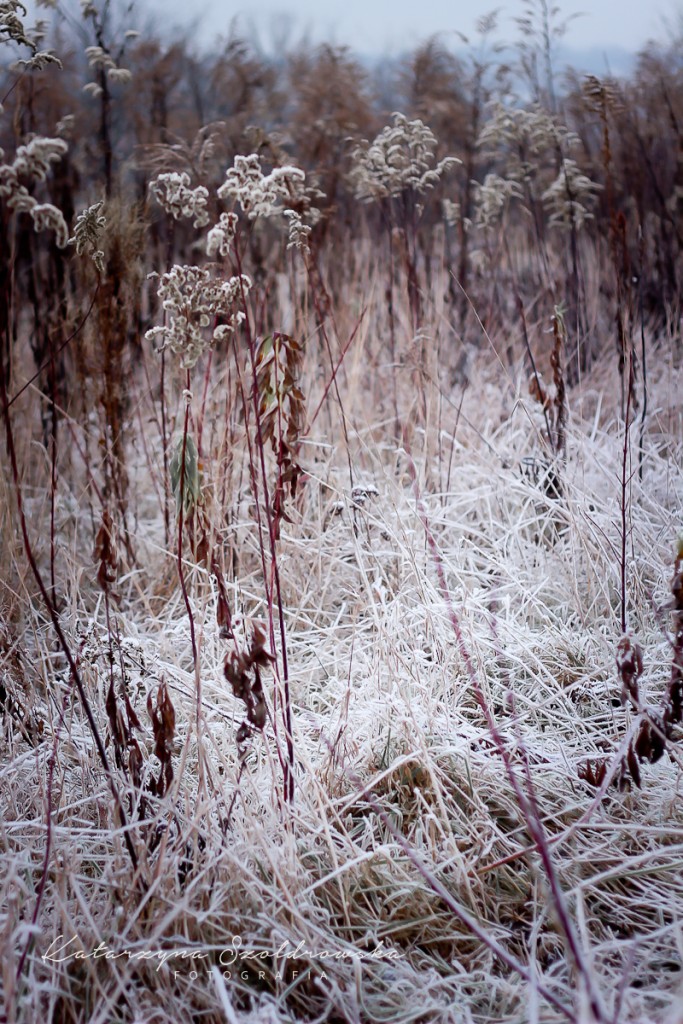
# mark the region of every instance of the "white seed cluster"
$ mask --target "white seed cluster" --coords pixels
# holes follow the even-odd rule
[[[512,179],[505,179],[495,174],[487,174],[483,183],[476,183],[474,187],[475,218],[477,225],[486,229],[493,227],[499,223],[506,208],[511,199],[523,197],[520,185]]]
[[[520,153],[524,154],[528,157],[536,157],[555,152],[560,148],[564,151],[575,147],[581,143],[578,136],[564,125],[558,122],[546,111],[535,105],[528,109],[507,107],[498,102],[492,107],[491,116],[479,135],[478,146],[485,151],[496,153],[502,149],[506,151],[510,169],[524,165]]]
[[[132,80],[132,73],[127,69],[119,67],[111,54],[100,46],[89,46],[84,50],[90,67],[96,70],[104,70],[109,80],[114,83],[126,84]],[[96,83],[89,83],[83,90],[95,96],[100,94],[102,90]]]
[[[368,202],[399,195],[409,188],[421,194],[434,187],[446,171],[460,161],[453,157],[447,157],[437,163],[435,156],[438,142],[434,134],[420,119],[410,121],[402,113],[393,113],[393,124],[384,128],[371,144],[365,142],[354,149],[351,179],[357,198]]]
[[[204,227],[209,221],[207,206],[209,192],[204,186],[190,187],[190,176],[186,173],[169,172],[160,174],[150,182],[149,189],[163,209],[177,220],[181,218],[194,218],[194,227]]]
[[[305,253],[310,252],[309,240],[312,229],[311,224],[305,224],[300,213],[287,209],[282,213],[288,222],[288,249],[295,248]]]
[[[0,0],[0,42],[15,42],[35,49],[34,41],[30,38],[22,20],[27,14],[27,8],[18,0]]]
[[[236,156],[232,168],[228,169],[225,182],[218,189],[218,197],[224,201],[232,199],[238,201],[244,213],[251,219],[259,217],[269,217],[282,213],[285,204],[288,207],[297,202],[306,202],[305,172],[294,166],[288,165],[275,168],[268,174],[263,174],[259,158],[255,153],[248,156]]]
[[[477,222],[487,227],[497,223],[504,208],[511,199],[523,199],[524,190],[541,202],[550,216],[549,225],[565,229],[580,229],[591,216],[590,207],[601,186],[591,181],[566,154],[580,145],[578,136],[539,107],[527,109],[513,108],[498,103],[493,106],[491,117],[479,136],[478,146],[486,152],[503,156],[504,176],[488,175],[484,183],[477,188]]]
[[[154,327],[145,334],[148,339],[162,338],[162,348],[168,348],[181,355],[181,366],[192,368],[212,342],[228,337],[245,318],[244,298],[251,286],[251,280],[244,275],[223,279],[214,277],[214,269],[176,265],[161,277],[158,291],[166,316],[166,325]],[[238,202],[248,218],[283,216],[289,224],[289,246],[307,250],[311,226],[320,212],[310,207],[312,196],[322,194],[306,186],[304,171],[296,167],[282,166],[264,175],[257,154],[237,156],[217,194],[220,200]],[[194,218],[194,227],[204,227],[208,222],[208,190],[202,186],[192,189],[188,174],[172,172],[158,175],[150,184],[150,191],[165,210],[175,218],[186,217]],[[238,214],[232,211],[222,213],[217,221],[206,234],[206,252],[210,259],[229,257],[238,226]],[[297,212],[284,205],[285,201],[299,206]],[[213,321],[214,326],[210,334],[208,329]]]
[[[26,70],[42,70],[50,64],[55,65],[62,70],[62,62],[54,54],[49,51],[37,51],[31,58],[18,60],[14,66],[19,69]]]
[[[312,198],[324,196],[318,189],[307,185],[304,171],[292,165],[286,165],[274,168],[268,175],[263,172],[258,155],[252,153],[248,156],[237,156],[232,167],[226,172],[226,180],[217,193],[222,201],[232,200],[238,202],[249,219],[284,217],[288,225],[288,248],[296,248],[307,253],[309,249],[309,240],[313,225],[319,220],[320,211],[311,205]]]
[[[251,285],[250,279],[245,275],[224,280],[214,279],[208,269],[184,265],[174,265],[169,272],[162,275],[158,289],[158,294],[166,314],[166,325],[153,328],[145,334],[148,340],[162,339],[162,347],[170,349],[181,356],[181,365],[185,368],[192,368],[212,342],[228,337],[245,318],[245,313],[240,307]],[[214,327],[210,335],[207,330],[218,318],[225,322]]]
[[[207,254],[209,258],[222,257],[227,257],[230,252],[230,248],[235,236],[238,222],[238,218],[236,213],[221,213],[218,223],[207,233]]]
[[[30,194],[26,185],[22,183],[22,179],[28,182],[45,180],[50,169],[51,164],[60,160],[67,150],[67,145],[62,139],[53,139],[37,136],[18,148],[13,163],[0,163],[0,198],[4,199],[8,208],[17,213],[29,213],[33,219],[36,231],[49,229],[55,232],[57,245],[61,248],[67,244],[69,235],[66,223],[61,212],[53,204],[40,203]],[[0,149],[0,160],[4,159],[4,153]]]
[[[594,182],[581,172],[575,161],[571,159],[564,159],[559,175],[542,194],[542,201],[549,215],[549,224],[567,231],[573,227],[580,229],[588,219],[593,219],[589,208],[602,186]]]

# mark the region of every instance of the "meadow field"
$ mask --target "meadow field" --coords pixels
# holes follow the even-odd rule
[[[627,78],[581,74],[558,61],[564,16],[542,0],[521,6],[516,38],[502,39],[495,14],[465,26],[457,50],[432,37],[404,56],[368,64],[343,47],[297,43],[268,54],[234,27],[210,53],[139,30],[129,7],[99,0],[48,3],[38,25],[18,0],[0,0],[0,964],[3,1021],[69,1024],[323,1024],[551,1024],[683,1024],[683,34],[644,46]]]

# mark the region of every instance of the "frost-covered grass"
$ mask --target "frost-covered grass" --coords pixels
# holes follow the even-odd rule
[[[202,690],[201,743],[197,743],[195,675],[173,544],[164,542],[161,456],[151,430],[142,444],[151,401],[141,368],[131,374],[130,506],[136,564],[121,559],[108,631],[102,590],[96,585],[86,468],[72,449],[57,486],[56,561],[60,614],[102,734],[107,736],[110,634],[115,654],[114,676],[139,718],[143,787],[115,769],[139,866],[134,873],[92,737],[26,564],[8,479],[2,477],[2,729],[0,856],[2,972],[7,1019],[107,1022],[462,1021],[679,1021],[682,1007],[683,745],[672,743],[659,763],[641,765],[642,787],[619,787],[620,765],[640,717],[622,703],[614,656],[620,633],[620,477],[623,440],[616,367],[605,358],[569,394],[568,448],[562,499],[550,498],[520,469],[523,458],[540,458],[542,416],[517,376],[483,349],[471,361],[467,388],[422,383],[425,412],[421,427],[411,425],[411,370],[396,371],[404,442],[394,440],[388,369],[373,354],[372,331],[364,327],[339,376],[348,440],[332,393],[301,449],[307,477],[282,529],[278,552],[286,627],[296,761],[295,800],[286,804],[273,720],[249,745],[242,769],[234,735],[244,714],[222,673],[230,642],[218,635],[215,582],[185,547],[185,574],[197,632]],[[681,370],[664,343],[651,357],[642,481],[638,474],[637,424],[632,429],[628,514],[628,625],[645,652],[641,699],[656,707],[670,678],[669,592],[682,498]],[[224,382],[215,366],[205,411],[205,498],[226,578],[238,643],[268,617],[244,446],[224,445]],[[165,679],[176,713],[172,789],[161,799],[144,792],[144,782],[159,769],[145,700]],[[49,555],[48,458],[29,460],[22,484],[38,561],[44,569]],[[102,944],[118,954],[166,951],[169,959],[80,957]],[[604,759],[608,774],[599,790],[580,779],[581,766]],[[306,361],[304,387],[315,409],[324,379]],[[534,801],[553,878],[531,834]],[[25,948],[29,950],[16,988],[17,966]],[[272,713],[272,676],[263,680]]]
[[[135,31],[130,4],[45,1],[53,25],[29,27],[21,0],[0,0],[0,348],[0,965],[3,1021],[60,1024],[526,1022],[682,1024],[683,804],[679,795],[683,757],[683,457],[680,187],[681,60],[677,33],[641,52],[629,81],[561,73],[553,52],[565,29],[558,7],[524,0],[516,44],[500,47],[494,13],[478,20],[472,42],[452,31],[372,69],[339,46],[285,43],[270,57],[236,29],[201,55],[194,43]]]

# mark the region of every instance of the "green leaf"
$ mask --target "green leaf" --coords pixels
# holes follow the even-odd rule
[[[201,481],[202,475],[199,468],[197,447],[191,435],[188,434],[178,440],[170,465],[170,472],[171,484],[176,503],[176,511],[179,516],[182,500],[184,513],[188,514],[201,499]],[[183,460],[183,446],[185,455],[184,464],[184,472],[181,472]],[[181,493],[181,477],[182,479],[182,496]]]

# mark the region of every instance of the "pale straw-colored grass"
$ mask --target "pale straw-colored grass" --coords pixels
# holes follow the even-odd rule
[[[290,670],[297,769],[294,806],[282,805],[282,775],[271,725],[253,741],[241,775],[234,734],[243,714],[221,673],[228,642],[218,637],[212,579],[186,555],[186,572],[200,645],[206,779],[198,784],[194,678],[187,619],[147,459],[161,460],[157,439],[130,447],[131,509],[138,565],[121,574],[112,611],[149,769],[158,771],[145,701],[163,676],[176,709],[175,776],[170,796],[149,800],[146,820],[138,822],[136,794],[118,772],[140,865],[135,879],[93,741],[28,573],[17,531],[7,523],[12,490],[4,476],[2,685],[24,703],[24,735],[16,715],[5,714],[2,738],[0,850],[2,969],[7,1019],[109,1022],[386,1022],[549,1021],[562,1018],[549,993],[572,1020],[589,1021],[591,991],[608,1021],[680,1021],[683,896],[682,745],[642,772],[642,789],[596,791],[578,777],[581,764],[603,756],[616,774],[637,717],[621,706],[614,658],[619,632],[619,473],[621,449],[616,368],[607,357],[571,394],[564,501],[550,500],[519,471],[522,457],[539,457],[542,418],[516,373],[495,358],[485,340],[470,358],[468,388],[424,382],[427,424],[410,423],[415,373],[388,367],[371,309],[340,375],[354,485],[366,489],[354,502],[340,419],[332,391],[302,450],[308,477],[279,547]],[[652,360],[643,480],[631,478],[628,553],[629,625],[645,651],[644,701],[658,704],[672,663],[666,606],[681,505],[683,440],[676,404],[683,380],[663,350]],[[103,734],[107,734],[107,629],[92,556],[92,529],[79,479],[59,483],[57,564],[63,621]],[[227,581],[239,637],[268,616],[243,448],[230,451],[227,509],[222,504],[225,380],[216,368],[207,406],[205,471],[212,523],[225,558],[232,549],[236,574]],[[529,779],[582,964],[574,964],[527,820],[482,710],[453,630],[451,603],[478,685],[508,750],[514,777],[525,792]],[[60,934],[88,952],[102,942],[117,951],[192,949],[207,955],[200,961],[44,960],[49,944]],[[38,556],[45,565],[47,508],[38,468],[24,480]],[[329,371],[312,338],[306,380],[314,409]],[[217,958],[235,939],[265,958],[222,967]],[[405,443],[394,438],[389,382],[396,371]],[[13,981],[39,899],[35,937],[17,990]],[[52,772],[51,851],[45,865],[47,786]],[[137,421],[148,423],[149,397],[140,389]],[[304,943],[295,963],[271,956]],[[526,980],[500,959],[499,950],[526,969]],[[371,958],[380,943],[397,958]],[[440,590],[438,570],[443,570],[451,600]],[[428,545],[421,507],[438,555]]]

